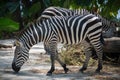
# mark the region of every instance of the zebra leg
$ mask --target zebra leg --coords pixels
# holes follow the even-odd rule
[[[91,47],[90,43],[89,43],[86,41],[82,42],[84,43],[84,48],[85,46],[84,51],[86,57],[85,61],[82,67],[79,71],[83,73],[83,71],[87,69],[88,63],[90,59],[90,57],[92,54]]]
[[[53,73],[55,69],[55,62],[56,56],[57,52],[56,54],[57,47],[57,43],[53,42],[50,42],[52,43],[45,45],[49,47],[48,50],[49,52],[48,53],[50,54],[51,64],[51,69],[47,72],[47,76],[48,76],[52,75],[52,71]]]
[[[49,45],[46,44],[48,43],[44,43],[44,49],[46,52],[46,54],[49,54],[50,50],[49,52]]]
[[[98,52],[97,51],[98,61],[98,67],[95,72],[98,73],[100,73],[100,71],[102,68],[102,61],[103,63],[102,59],[103,55],[103,51],[102,50]]]
[[[102,62],[103,50],[102,46],[104,46],[100,43],[102,42],[98,40],[99,41],[94,42],[96,43],[92,42],[94,43],[91,42],[94,47],[96,51],[96,53],[98,57],[98,69],[97,67],[96,72],[99,73],[102,68]]]
[[[51,68],[47,73],[48,76],[52,75],[52,72],[55,70],[54,65],[54,54],[52,53],[50,53],[50,49],[48,47],[50,46],[45,43],[44,44],[44,49],[46,52],[46,54],[50,54],[51,66]]]
[[[60,64],[63,68],[65,73],[67,73],[69,69],[65,66],[67,65],[61,61],[58,55],[58,52],[56,50],[57,55],[56,53],[56,59]]]
[[[47,72],[47,76],[51,76],[52,75],[52,71],[53,73],[55,69],[55,56],[52,52],[52,54],[50,54],[51,64],[51,69]]]

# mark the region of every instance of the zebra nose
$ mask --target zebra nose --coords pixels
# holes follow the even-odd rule
[[[12,68],[17,74],[19,72],[20,68],[21,67],[17,67],[14,62],[13,64],[12,62]]]

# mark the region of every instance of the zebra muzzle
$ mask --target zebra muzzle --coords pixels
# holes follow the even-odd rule
[[[18,67],[14,64],[16,63],[12,63],[12,68],[17,74],[20,70],[20,67]]]

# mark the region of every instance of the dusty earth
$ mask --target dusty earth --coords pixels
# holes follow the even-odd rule
[[[13,59],[14,53],[14,47],[2,48],[1,46],[0,51],[0,80],[120,80],[120,65],[115,65],[108,63],[104,63],[103,69],[100,74],[98,74],[94,73],[94,72],[96,68],[93,64],[93,67],[88,67],[88,68],[84,73],[80,73],[79,70],[81,66],[66,66],[71,70],[66,74],[65,74],[61,66],[57,63],[56,64],[56,69],[52,76],[46,76],[47,71],[50,69],[50,64],[49,55],[44,54],[42,54],[46,52],[43,50],[43,46],[42,44],[38,44],[34,46],[33,46],[29,53],[30,56],[28,61],[22,66],[21,70],[18,74],[14,73],[14,72],[11,68],[11,64]],[[11,45],[12,45],[13,41],[14,40],[7,40],[1,41],[0,39],[0,44]]]

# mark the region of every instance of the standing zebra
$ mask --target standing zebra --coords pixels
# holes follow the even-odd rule
[[[49,7],[43,11],[41,15],[38,19],[38,21],[42,21],[41,22],[46,19],[48,19],[53,16],[69,16],[80,15],[84,15],[92,13],[90,12],[89,11],[85,9],[77,10],[71,10],[63,8],[57,7]],[[85,66],[87,67],[88,62],[92,54],[91,49],[91,45],[88,39],[85,40],[81,43],[84,44],[85,48],[84,47],[84,52],[86,56],[85,63],[86,65]],[[49,45],[46,43],[44,43],[44,48],[47,54],[49,51]],[[102,37],[101,38],[101,42],[104,43],[104,41]],[[99,14],[98,16],[101,18],[101,17]],[[81,71],[83,71],[82,68]]]
[[[85,9],[77,10],[70,10],[65,8],[55,7],[49,7],[43,11],[41,15],[38,19],[38,21],[41,21],[42,23],[43,20],[48,19],[53,16],[68,16],[81,15],[92,14],[100,18],[102,22],[102,31],[104,31],[104,32],[108,30],[111,26],[115,28],[117,25],[118,27],[117,23],[116,23],[112,21],[110,21],[105,18],[104,18],[100,15],[94,12],[91,12]],[[87,64],[89,59],[92,54],[91,48],[92,48],[90,43],[88,39],[86,39],[86,40],[82,42],[84,44],[85,48],[84,52],[85,52],[86,57],[85,62]],[[44,43],[44,47],[46,52],[48,52],[49,48],[49,45],[46,43]],[[100,37],[102,44],[104,44],[104,40],[101,34],[101,39]]]
[[[97,53],[98,57],[98,67],[96,70],[96,72],[100,72],[100,71],[102,68],[102,53],[103,55],[101,40],[100,42],[100,37],[102,33],[102,24],[101,20],[97,17],[91,14],[87,15],[83,15],[83,16],[78,15],[65,17],[66,16],[58,16],[52,17],[46,20],[44,20],[41,22],[36,22],[31,24],[19,37],[15,42],[16,49],[15,50],[14,58],[12,64],[12,69],[16,72],[18,72],[23,64],[26,62],[29,57],[29,53],[28,53],[31,47],[35,44],[40,43],[38,42],[43,42],[49,44],[49,48],[48,53],[50,54],[51,64],[51,68],[48,72],[47,75],[51,75],[52,73],[55,69],[55,60],[57,60],[61,65],[64,69],[65,73],[67,73],[68,69],[64,63],[59,59],[57,52],[57,45],[59,42],[65,44],[76,44],[80,43],[87,38],[91,41],[90,42],[94,47]],[[80,70],[84,71],[87,67],[85,63],[82,68]]]
[[[118,24],[120,27],[120,24],[117,23],[113,21],[107,20],[109,19],[104,18],[100,15],[95,12],[86,10],[86,9],[75,10],[65,9],[67,8],[53,7],[49,7],[43,11],[41,15],[38,19],[38,22],[40,20],[41,21],[45,19],[47,19],[51,17],[52,16],[67,16],[80,15],[92,14],[100,18],[101,19],[103,28],[102,29],[103,31],[107,31],[110,27],[118,27]]]

